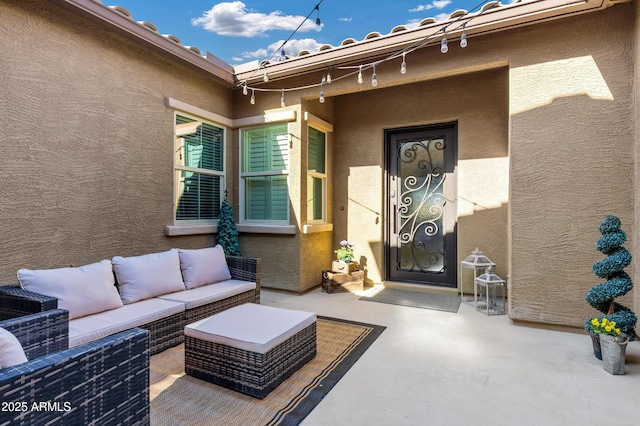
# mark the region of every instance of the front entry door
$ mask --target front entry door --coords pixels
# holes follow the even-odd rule
[[[386,131],[386,210],[387,214],[385,247],[386,251],[387,280],[456,287],[457,283],[456,266],[457,247],[456,228],[456,180],[454,175],[457,158],[456,124],[393,130]]]

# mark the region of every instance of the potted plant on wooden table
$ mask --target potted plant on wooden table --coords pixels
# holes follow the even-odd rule
[[[332,262],[332,271],[341,273],[345,273],[349,274],[355,271],[357,267],[356,262],[353,261],[354,257],[354,245],[345,239],[340,242],[340,248],[335,251],[338,260]]]

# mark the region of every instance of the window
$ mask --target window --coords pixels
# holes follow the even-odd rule
[[[218,218],[221,201],[221,190],[224,184],[224,129],[216,126],[203,120],[176,113],[175,118],[175,218],[177,222],[182,221],[209,223]]]
[[[312,127],[308,126],[308,144],[307,167],[307,221],[326,223],[326,150],[325,146],[326,134]]]
[[[288,175],[289,165],[289,137],[287,124],[282,124],[271,126],[242,130],[242,153],[241,182],[243,194],[242,217],[243,221],[254,221],[278,223],[289,223]]]

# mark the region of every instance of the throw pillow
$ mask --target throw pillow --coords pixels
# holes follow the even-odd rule
[[[20,343],[14,335],[8,331],[0,327],[0,369],[9,367],[23,363],[28,361],[28,360]]]
[[[231,275],[228,267],[223,249],[221,245],[217,245],[214,247],[194,250],[178,249],[179,254],[180,264],[186,288],[189,289],[230,279]]]
[[[76,318],[121,307],[122,303],[116,288],[111,262],[107,259],[102,261],[84,266],[43,270],[20,269],[17,274],[20,284],[23,289],[58,298],[58,308],[68,310],[70,319]]]
[[[165,294],[183,290],[185,289],[180,269],[180,264],[177,249],[173,249],[163,252],[131,257],[124,257],[116,256],[112,260],[120,291],[120,295],[124,304],[127,304]]]

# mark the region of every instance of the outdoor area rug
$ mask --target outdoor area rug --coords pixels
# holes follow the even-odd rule
[[[460,297],[451,295],[446,295],[418,292],[413,292],[389,289],[384,289],[371,297],[364,296],[359,299],[361,300],[399,305],[418,308],[436,310],[457,313],[460,305]]]
[[[317,322],[317,355],[267,396],[261,400],[185,375],[184,370],[184,345],[177,346],[151,357],[150,391],[151,403],[151,425],[158,425],[298,425],[326,395],[385,329],[386,327],[319,316]]]

